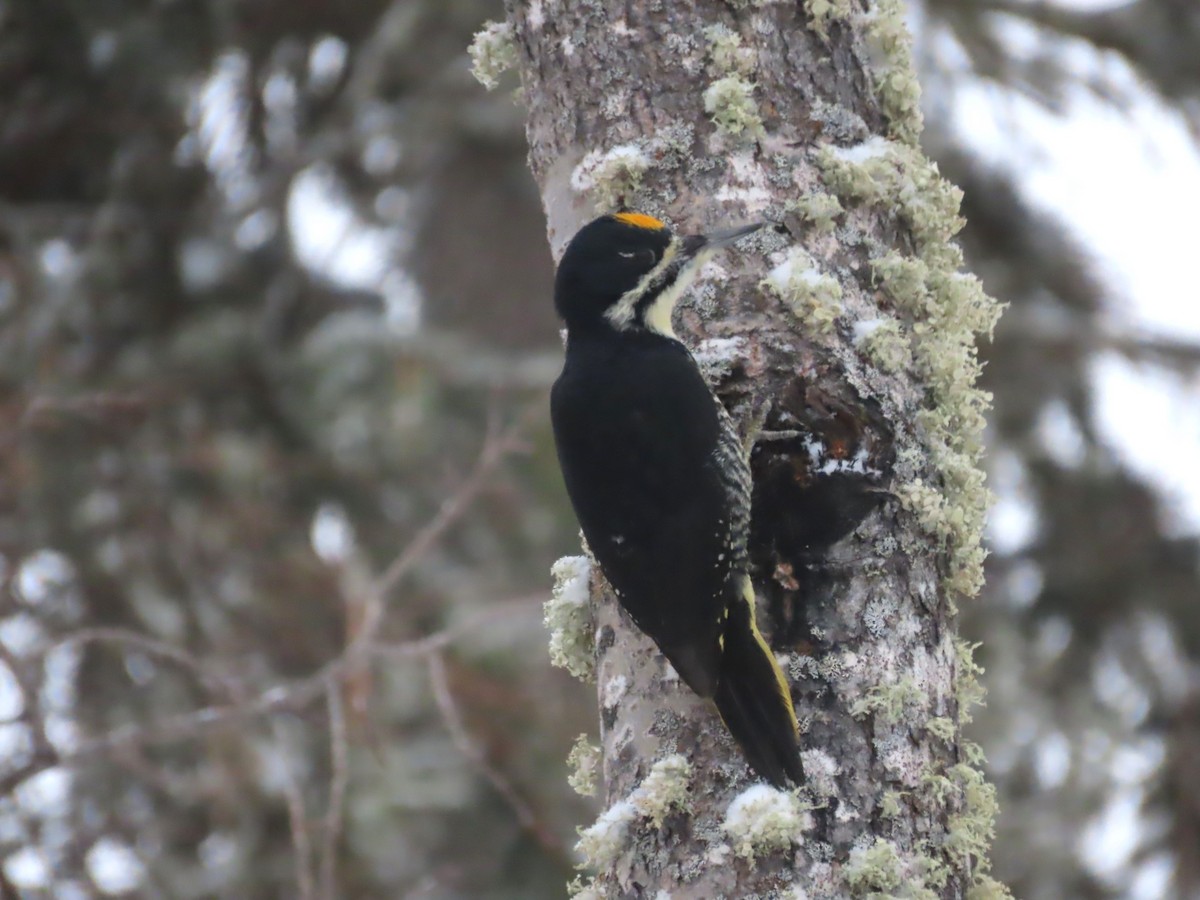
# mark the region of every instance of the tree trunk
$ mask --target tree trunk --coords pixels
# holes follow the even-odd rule
[[[694,2],[509,0],[508,22],[486,36],[488,58],[514,57],[521,74],[533,173],[541,190],[556,257],[579,225],[621,204],[660,216],[683,232],[763,218],[782,224],[705,267],[676,324],[744,429],[791,430],[800,436],[759,442],[752,456],[756,487],[752,554],[761,618],[789,677],[802,727],[806,784],[794,794],[757,786],[712,709],[681,684],[651,642],[637,631],[582,560],[559,563],[560,588],[548,611],[557,657],[582,674],[594,669],[600,703],[604,813],[580,840],[595,880],[575,885],[579,896],[689,898],[1005,895],[984,873],[994,810],[993,793],[975,767],[979,754],[958,732],[979,692],[969,651],[956,638],[955,599],[978,591],[982,556],[978,543],[987,496],[977,464],[985,396],[976,390],[975,334],[990,332],[996,310],[973,279],[956,273],[962,257],[952,244],[959,197],[914,146],[921,127],[907,37],[897,2],[700,0]]]

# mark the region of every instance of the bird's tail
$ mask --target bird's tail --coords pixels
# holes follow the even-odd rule
[[[754,771],[777,787],[785,788],[789,780],[798,785],[804,779],[799,750],[799,728],[787,682],[755,621],[753,588],[746,577],[742,596],[732,602],[724,633],[720,667],[714,699],[720,715]]]

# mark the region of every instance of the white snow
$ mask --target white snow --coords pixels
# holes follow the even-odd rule
[[[606,684],[603,692],[602,705],[606,709],[616,706],[624,695],[627,689],[627,679],[622,675],[618,675],[609,680]]]
[[[848,147],[835,147],[831,148],[834,155],[845,162],[860,164],[872,159],[882,157],[891,151],[891,142],[881,136],[873,136],[867,140],[859,144]]]
[[[722,828],[733,841],[735,852],[744,857],[751,858],[761,853],[785,848],[792,843],[799,842],[805,829],[811,825],[808,814],[802,809],[795,795],[760,783],[752,786],[735,797],[728,806]]]
[[[864,340],[876,331],[887,321],[883,318],[872,318],[855,322],[853,326],[853,339],[856,345],[860,344]]]
[[[578,850],[595,864],[601,864],[613,858],[622,848],[629,825],[637,815],[633,802],[627,799],[615,803],[602,813],[594,824],[580,832],[580,839],[577,845]]]
[[[589,585],[591,566],[589,559],[585,556],[561,557],[552,568],[552,574],[561,585],[555,593],[555,598],[559,603],[572,606],[585,606],[589,599]]]
[[[607,151],[595,150],[588,152],[572,172],[570,182],[572,189],[579,193],[584,193],[595,187],[598,181],[610,179],[613,174],[622,170],[631,173],[643,172],[650,167],[652,160],[636,143],[627,143],[614,146]]]
[[[768,273],[766,280],[782,294],[787,293],[797,282],[812,286],[816,285],[823,277],[819,271],[813,267],[812,262],[806,253],[800,250],[792,249],[785,258]]]

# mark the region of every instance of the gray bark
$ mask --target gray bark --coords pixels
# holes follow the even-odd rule
[[[582,223],[619,203],[664,217],[682,232],[765,217],[785,224],[789,234],[767,233],[708,267],[675,321],[682,339],[697,348],[708,338],[737,338],[736,353],[718,353],[711,372],[731,410],[746,426],[765,411],[768,427],[799,427],[825,445],[860,450],[894,490],[825,558],[801,569],[774,555],[759,528],[755,556],[761,615],[793,683],[807,773],[787,835],[777,841],[728,828],[729,806],[753,781],[713,711],[677,680],[649,640],[637,632],[596,577],[592,578],[606,827],[583,841],[597,876],[584,895],[655,898],[907,896],[960,897],[973,888],[1003,890],[979,875],[991,827],[990,791],[964,761],[958,698],[971,692],[973,672],[958,673],[952,573],[974,545],[914,500],[926,484],[951,497],[920,419],[938,360],[920,344],[921,318],[877,282],[877,261],[889,252],[945,263],[947,233],[923,220],[900,195],[912,185],[907,174],[875,197],[842,184],[844,213],[823,230],[809,200],[835,188],[825,153],[887,135],[911,138],[899,116],[868,64],[870,30],[883,72],[903,64],[861,3],[838,3],[817,23],[800,3],[690,2],[508,3],[528,118],[531,169],[541,190],[555,256]],[[664,815],[647,813],[645,782],[655,763],[677,753],[690,761],[686,800]],[[887,366],[865,348],[855,325],[896,316],[905,350]],[[759,283],[798,246],[821,280],[798,292]],[[752,87],[751,102],[729,109],[714,99],[712,85],[725,77]],[[772,465],[808,464],[765,446],[754,457],[756,479],[769,477]],[[921,157],[900,142],[888,146],[901,156]]]

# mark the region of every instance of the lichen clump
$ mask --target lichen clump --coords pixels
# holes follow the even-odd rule
[[[732,74],[716,80],[705,91],[703,97],[705,110],[719,130],[731,135],[757,137],[763,133],[763,125],[758,105],[753,96],[754,84],[740,75]]]
[[[472,74],[486,89],[491,90],[498,86],[500,76],[506,71],[516,65],[517,57],[512,28],[508,22],[486,22],[484,29],[476,33],[468,51],[472,61]]]
[[[655,762],[647,776],[628,797],[615,803],[602,813],[593,825],[580,831],[580,839],[575,847],[593,868],[603,868],[612,862],[626,845],[629,828],[640,819],[648,821],[656,828],[661,828],[667,816],[672,812],[683,807],[688,794],[688,784],[692,775],[691,764],[681,755],[675,754]]]
[[[904,20],[904,7],[900,0],[879,0],[868,23],[867,37],[881,63],[875,67],[875,83],[881,106],[888,119],[892,136],[910,145],[917,146],[923,126],[923,118],[920,106],[921,91],[912,56],[912,39]]]
[[[551,569],[555,582],[551,597],[544,605],[544,622],[550,633],[550,655],[552,664],[568,670],[572,675],[586,682],[594,680],[595,659],[594,620],[589,594],[591,563],[585,555],[560,558]]]
[[[788,201],[785,208],[789,211],[797,213],[820,233],[832,232],[836,226],[836,217],[843,213],[843,208],[838,198],[824,191],[817,190],[806,194],[795,200]]]
[[[735,73],[748,74],[752,71],[756,57],[754,50],[745,46],[740,35],[722,24],[717,24],[705,28],[703,33],[708,43],[709,55],[713,66],[719,74],[730,74]]]
[[[586,734],[579,734],[566,760],[572,771],[568,776],[568,783],[579,795],[588,797],[597,795],[602,760],[600,748],[591,742]]]
[[[857,718],[873,715],[884,724],[894,725],[904,721],[909,710],[919,708],[929,701],[927,695],[910,675],[899,678],[895,683],[875,685],[851,706],[851,714]]]
[[[805,0],[805,7],[812,22],[812,29],[824,38],[828,38],[828,28],[831,21],[845,21],[854,12],[850,0]]]
[[[948,879],[948,870],[924,852],[904,853],[891,841],[877,837],[873,843],[853,849],[845,871],[847,884],[853,897],[886,897],[905,900],[938,900]]]
[[[938,168],[916,148],[875,136],[854,147],[841,148],[825,145],[818,150],[815,159],[826,185],[842,198],[876,204],[886,204],[912,231],[922,258],[929,262],[932,255],[939,261],[951,261],[955,269],[962,262],[961,253],[947,243],[965,224],[958,214],[963,192],[941,177]]]
[[[647,819],[657,828],[661,828],[666,818],[672,811],[682,808],[688,794],[688,785],[692,772],[691,766],[685,757],[679,754],[674,754],[656,762],[631,799],[639,815]]]
[[[738,794],[728,807],[722,828],[730,840],[736,854],[749,859],[789,849],[791,845],[802,841],[803,833],[811,827],[811,818],[794,794],[778,790],[763,784],[757,784]]]
[[[918,478],[895,488],[903,506],[916,515],[924,530],[938,538],[949,557],[946,585],[954,594],[973,595],[982,587],[985,553],[981,544],[984,519],[991,500],[980,466],[985,412],[991,396],[975,386],[981,370],[975,343],[978,335],[990,335],[1001,309],[983,290],[977,278],[957,271],[962,253],[950,241],[963,224],[959,215],[960,191],[940,177],[936,167],[916,149],[876,137],[850,148],[825,147],[817,153],[817,161],[828,186],[845,199],[886,205],[911,229],[918,251],[914,258],[891,251],[870,261],[877,282],[889,294],[907,327],[912,363],[930,387],[930,405],[917,413],[923,442],[940,476],[940,485]],[[861,348],[883,369],[899,370],[910,362],[898,340],[901,325],[862,334]]]
[[[772,291],[789,304],[795,314],[806,326],[810,333],[824,335],[832,334],[838,317],[842,314],[842,291],[840,283],[834,278],[819,271],[813,259],[800,248],[792,248],[783,260],[771,270],[760,285]]]
[[[637,143],[628,143],[615,146],[607,150],[593,150],[586,154],[572,172],[569,183],[576,193],[591,193],[598,212],[616,209],[625,199],[640,187],[644,175],[652,163],[652,156]]]
[[[892,373],[903,371],[913,364],[913,358],[909,340],[899,320],[888,316],[882,316],[874,319],[862,321],[855,324],[854,333],[855,344],[875,365],[885,372]]]
[[[605,867],[614,860],[626,844],[626,836],[630,823],[636,819],[636,810],[632,802],[627,799],[617,802],[604,811],[592,825],[580,831],[580,837],[575,848],[581,853],[589,865],[598,869]]]

